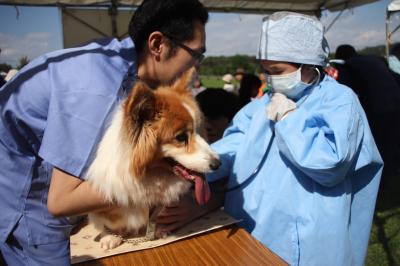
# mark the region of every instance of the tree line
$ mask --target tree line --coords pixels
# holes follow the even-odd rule
[[[237,68],[243,68],[246,73],[259,73],[261,70],[255,56],[239,55],[235,55],[233,56],[211,56],[206,58],[202,64],[200,70],[200,74],[206,76],[221,76],[227,73],[234,74]],[[378,45],[380,46],[367,47],[358,51],[358,53],[366,55],[372,55],[385,56],[385,45]],[[336,54],[331,53],[329,58],[334,58]]]
[[[243,68],[246,73],[256,73],[260,72],[259,65],[255,57],[256,56],[240,55],[235,55],[233,56],[211,56],[206,58],[202,64],[200,70],[200,74],[206,76],[221,76],[227,73],[235,73],[237,68]],[[380,46],[368,47],[358,51],[360,54],[364,54],[384,56],[385,52],[385,45],[378,45]],[[4,63],[0,63],[0,72],[8,72],[14,66]],[[19,59],[19,64],[15,68],[19,69],[29,62],[28,57],[24,56]],[[334,53],[330,54],[330,58],[334,58]]]

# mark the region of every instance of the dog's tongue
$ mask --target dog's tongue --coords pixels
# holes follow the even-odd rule
[[[196,175],[195,178],[195,196],[198,204],[203,205],[207,203],[209,201],[211,194],[209,186],[207,182],[204,178],[201,177]]]
[[[207,181],[198,174],[192,171],[189,172],[187,169],[180,165],[175,165],[177,166],[174,166],[175,173],[181,176],[185,179],[190,181],[194,181],[195,185],[195,196],[196,200],[199,205],[203,205],[207,203],[210,198],[211,194]]]

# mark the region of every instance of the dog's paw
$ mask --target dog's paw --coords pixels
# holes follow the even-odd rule
[[[156,239],[164,239],[168,237],[169,236],[169,232],[165,232],[160,230],[156,230],[154,233],[153,238]]]
[[[122,244],[122,239],[118,237],[111,235],[106,235],[102,237],[100,241],[101,248],[104,250],[108,250],[113,249],[117,247]]]
[[[164,239],[168,237],[169,235],[169,233],[167,232],[162,232],[159,237],[159,238]]]

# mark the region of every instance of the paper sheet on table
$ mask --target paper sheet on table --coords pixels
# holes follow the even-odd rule
[[[71,257],[71,262],[72,264],[123,253],[157,247],[182,239],[229,225],[236,223],[237,221],[221,210],[217,210],[194,221],[165,238],[134,244],[124,242],[121,246],[111,250],[105,251],[100,247],[99,236],[100,232],[96,230],[92,224],[85,225],[76,233],[72,235],[70,239]]]

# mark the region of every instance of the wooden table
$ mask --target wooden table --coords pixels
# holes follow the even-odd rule
[[[231,266],[238,265],[288,265],[282,259],[265,247],[244,230],[234,225],[186,239],[171,243],[157,248],[138,251],[113,256],[77,264],[75,264],[81,266],[86,265],[91,266],[98,265],[109,266],[132,265],[174,265],[227,265]]]

